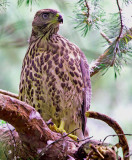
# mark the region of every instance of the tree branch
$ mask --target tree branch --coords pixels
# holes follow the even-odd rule
[[[106,33],[100,32],[101,36],[110,44],[112,44],[112,40],[111,42],[110,39],[104,34]]]
[[[70,139],[69,137],[61,135],[51,131],[46,124],[39,114],[35,109],[24,102],[21,101],[3,94],[0,94],[0,119],[2,119],[6,121],[16,128],[15,129],[9,126],[9,127],[4,128],[0,128],[0,142],[2,142],[6,148],[5,150],[7,150],[6,155],[9,159],[13,159],[15,157],[20,157],[24,159],[32,158],[38,158],[41,160],[45,159],[46,160],[50,159],[51,160],[62,160],[65,158],[63,157],[68,158],[68,156],[75,158],[79,160],[84,156],[84,152],[81,153],[79,152],[80,146],[83,151],[90,145],[89,152],[87,153],[86,154],[84,158],[88,157],[92,157],[95,153],[98,157],[103,156],[106,160],[108,156],[112,158],[113,157],[115,157],[115,152],[112,148],[108,147],[105,147],[105,151],[104,153],[104,148],[105,144],[104,143],[100,146],[96,140],[89,140],[85,144],[78,144]],[[89,117],[94,117],[92,113],[97,114],[94,112],[89,112]],[[122,142],[124,146],[124,141],[120,140],[122,146]],[[7,154],[10,150],[11,151],[11,155]],[[102,119],[102,117],[98,117],[98,119]],[[127,149],[125,153],[129,150]],[[129,158],[128,159],[124,159],[124,160],[128,160]],[[113,160],[117,159],[113,158]],[[14,94],[9,94],[12,95]]]
[[[20,138],[20,140],[26,149],[25,153],[29,153],[28,156],[35,157],[38,155],[41,150],[47,146],[48,141],[54,141],[61,138],[61,135],[51,131],[46,124],[37,111],[32,107],[21,101],[14,98],[12,98],[8,96],[0,94],[0,119],[7,121],[9,123],[13,126],[14,126]],[[49,159],[56,159],[62,160],[65,156],[69,155],[73,156],[73,154],[77,148],[73,142],[69,142],[70,138],[66,137],[64,138],[66,145],[63,144],[63,141],[59,141],[58,143],[54,143],[46,152],[44,156],[42,156],[42,158]],[[65,154],[62,149],[63,147],[65,151],[65,147],[67,148],[67,152]],[[50,157],[52,154],[52,158]]]
[[[112,128],[113,128],[117,135],[118,135],[119,141],[119,145],[117,146],[122,147],[123,154],[124,160],[129,160],[129,157],[126,156],[129,155],[129,148],[127,140],[124,133],[122,129],[116,121],[109,117],[103,114],[97,112],[89,111],[87,112],[86,113],[86,117],[92,118],[104,121],[106,123]]]
[[[117,6],[119,10],[120,20],[120,29],[119,34],[115,41],[115,47],[113,53],[113,59],[111,65],[112,67],[114,65],[116,58],[117,55],[119,51],[119,44],[123,31],[123,23],[122,14],[122,10],[119,3],[119,0],[116,0]]]
[[[109,67],[112,67],[113,65],[113,59],[115,46],[117,41],[115,40],[105,51],[102,55],[100,55],[98,59],[90,65],[90,75],[91,77],[100,71]],[[121,37],[120,38],[120,42],[122,42],[126,43],[125,37],[126,39],[127,37],[127,43],[132,40],[132,28],[130,29]]]
[[[90,8],[88,4],[87,0],[84,0],[86,8],[87,8],[87,15],[86,13],[87,19],[89,19],[90,13]]]
[[[7,95],[13,98],[19,99],[18,95],[10,92],[8,91],[7,91],[0,89],[0,94]]]
[[[118,38],[117,36],[117,41],[120,39],[123,31],[123,23],[122,14],[122,10],[119,3],[119,0],[116,0],[117,6],[119,10],[120,20],[120,30]]]

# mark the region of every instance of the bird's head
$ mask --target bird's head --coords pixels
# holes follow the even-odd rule
[[[38,34],[38,36],[42,35],[46,36],[50,36],[54,34],[56,34],[59,29],[59,24],[62,23],[63,23],[63,19],[59,12],[55,10],[51,9],[41,9],[43,10],[39,10],[35,15],[34,19],[32,23],[33,31]]]

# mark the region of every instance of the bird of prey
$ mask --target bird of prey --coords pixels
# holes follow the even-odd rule
[[[89,109],[90,105],[91,93],[91,84],[90,79],[89,68],[86,57],[82,51],[74,44],[62,36],[58,34],[59,27],[60,23],[63,23],[63,19],[61,15],[58,11],[51,9],[42,9],[37,12],[32,23],[32,31],[27,52],[24,58],[22,68],[20,80],[19,91],[19,99],[29,104],[35,108],[41,115],[45,121],[52,119],[52,122],[59,128],[64,129],[67,133],[71,132],[77,128],[80,128],[73,133],[80,139],[84,138],[85,135],[87,135],[85,111]]]

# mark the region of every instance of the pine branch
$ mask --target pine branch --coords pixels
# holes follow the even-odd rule
[[[132,3],[132,0],[123,0],[125,4],[126,2],[127,6],[128,4]]]
[[[0,1],[0,12],[2,10],[6,10],[7,5],[9,5],[9,1],[8,3],[7,0],[4,0]]]
[[[91,77],[100,71],[113,66],[115,62],[115,60],[113,64],[113,57],[115,56],[114,53],[115,47],[117,43],[116,39],[105,51],[97,60],[90,65],[90,73]],[[121,38],[120,36],[119,46],[122,43],[126,44],[130,41],[132,40],[132,28],[130,29],[123,35],[122,36]],[[126,53],[127,52],[122,53],[124,52],[121,53],[125,55]],[[127,42],[126,40],[127,38]]]
[[[107,37],[105,33],[101,32],[100,31],[101,36],[110,44],[112,44],[112,41]]]
[[[87,9],[87,15],[86,13],[87,19],[88,19],[90,15],[90,8],[88,4],[87,0],[85,0],[85,5]]]
[[[117,36],[117,41],[120,39],[123,32],[123,21],[122,14],[122,10],[119,3],[119,0],[116,0],[117,5],[119,10],[120,20],[120,30],[118,38]]]
[[[77,24],[75,28],[81,30],[82,34],[82,35],[86,36],[87,32],[92,28],[98,30],[103,38],[107,41],[109,46],[106,50],[95,62],[91,64],[91,76],[97,73],[101,70],[103,70],[107,71],[110,67],[114,67],[115,75],[115,77],[117,77],[117,73],[119,73],[123,63],[126,63],[127,59],[127,56],[131,56],[130,53],[130,47],[131,47],[128,43],[132,38],[131,34],[130,29],[128,29],[124,21],[123,16],[122,9],[119,3],[119,0],[115,0],[119,11],[120,12],[112,14],[111,18],[106,19],[106,14],[101,7],[99,1],[95,0],[90,1],[86,0],[79,0],[77,4],[77,7],[75,12],[75,21]],[[125,2],[128,4],[128,0],[124,0],[124,4]],[[126,33],[130,32],[130,34],[124,34],[126,31]]]
[[[76,25],[74,28],[79,30],[80,31],[81,31],[83,37],[84,35],[84,38],[87,34],[89,30],[94,29],[98,29],[100,28],[100,24],[101,20],[104,15],[104,11],[102,9],[99,4],[99,1],[97,0],[87,1],[89,0],[78,0],[78,1],[74,10],[73,11],[73,12],[75,15],[74,21]]]
[[[118,37],[116,39],[115,43],[115,47],[113,55],[113,58],[111,66],[112,66],[115,64],[117,53],[118,55],[120,51],[119,50],[119,45],[120,39],[122,35],[123,31],[123,23],[122,14],[122,10],[119,4],[119,0],[116,0],[117,5],[119,10],[120,20],[120,29]]]
[[[29,7],[30,7],[30,10],[32,10],[32,5],[35,4],[35,5],[39,3],[39,0],[17,0],[17,4],[19,7],[23,5],[24,4]]]

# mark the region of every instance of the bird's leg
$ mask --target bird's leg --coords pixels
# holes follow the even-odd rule
[[[61,132],[62,134],[67,132],[64,130],[65,124],[64,120],[61,120],[60,125],[58,129],[60,130],[60,134]]]
[[[59,129],[61,134],[68,134],[66,135],[76,141],[80,140],[79,139],[78,137],[72,134],[69,134],[64,130],[65,124],[64,120],[61,120],[60,125],[58,129]]]
[[[59,127],[59,128],[55,125],[57,124],[55,124],[51,121],[47,123],[50,129],[55,132],[63,134],[67,132],[64,130],[64,126],[65,124],[63,120],[62,119]]]
[[[66,135],[76,141],[80,140],[78,138],[78,137],[72,134],[68,134],[64,129],[65,124],[64,120],[61,120],[59,128],[52,122],[51,121],[47,123],[49,127],[52,131]]]

